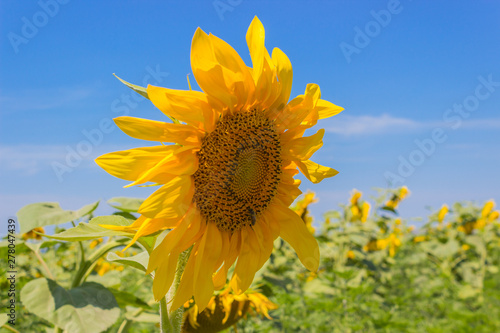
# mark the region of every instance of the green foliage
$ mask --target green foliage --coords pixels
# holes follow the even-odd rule
[[[100,332],[106,329],[110,326],[118,319],[120,312],[118,305],[115,298],[111,292],[102,285],[92,282],[85,282],[81,286],[68,290],[65,289],[52,280],[41,278],[28,282],[23,288],[21,292],[21,301],[31,312],[61,328],[69,332],[82,333]]]
[[[107,203],[114,208],[119,210],[123,212],[136,213],[138,210],[140,206],[144,201],[144,199],[140,198],[117,197],[116,197],[115,197],[108,200]]]
[[[492,202],[480,207],[471,203],[455,203],[452,209],[433,212],[417,231],[398,216],[397,206],[404,203],[407,190],[380,191],[373,207],[356,194],[339,210],[326,213],[322,222],[313,224],[307,206],[315,201],[310,192],[293,207],[316,237],[320,246],[321,260],[319,272],[311,273],[305,269],[290,246],[278,237],[270,259],[256,275],[253,289],[258,289],[279,307],[269,312],[273,320],[251,315],[237,323],[239,332],[500,332],[500,226]],[[168,231],[141,238],[126,251],[122,251],[135,234],[126,230],[109,230],[100,225],[127,227],[134,221],[141,199],[119,197],[107,201],[116,211],[113,215],[91,218],[98,203],[88,205],[77,211],[64,211],[55,203],[34,204],[24,207],[18,214],[23,231],[49,225],[56,225],[54,234],[44,235],[45,240],[29,239],[43,233],[39,230],[24,240],[16,238],[16,287],[20,296],[17,306],[16,329],[21,332],[158,332],[158,304],[153,300],[151,276],[145,274],[150,252]],[[0,248],[2,274],[6,274],[8,241],[1,241]],[[71,221],[80,223],[67,230],[56,226]],[[0,325],[8,325],[6,315],[0,315]],[[9,300],[1,299],[0,305],[3,309]],[[7,288],[5,280],[1,282],[2,291]]]
[[[282,241],[278,242],[269,262],[260,273],[261,279],[255,283],[260,285],[263,293],[280,307],[270,312],[272,321],[258,317],[251,317],[238,323],[238,331],[250,332],[500,332],[500,276],[498,268],[500,263],[500,231],[497,214],[485,214],[485,210],[472,204],[457,204],[447,217],[448,224],[438,221],[438,212],[433,213],[420,230],[415,230],[397,217],[397,207],[387,210],[386,201],[393,199],[395,191],[387,192],[381,191],[374,211],[365,222],[361,221],[360,200],[353,200],[339,211],[328,212],[316,233],[321,253],[321,265],[318,273],[310,273],[300,264],[293,249]],[[467,223],[475,223],[473,229],[462,227]]]
[[[98,206],[99,202],[93,203],[85,206],[76,211],[64,210],[55,202],[44,202],[42,203],[36,203],[28,205],[19,210],[17,214],[19,225],[20,223],[20,233],[25,233],[36,228],[50,225],[61,224],[72,221],[75,221],[83,217],[91,214]]]

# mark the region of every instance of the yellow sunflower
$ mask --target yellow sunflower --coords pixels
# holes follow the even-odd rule
[[[317,271],[319,264],[319,251],[318,244],[301,219],[289,206],[301,192],[299,188],[300,180],[292,178],[298,173],[297,167],[313,184],[337,174],[336,170],[315,163],[309,159],[322,145],[323,129],[310,136],[304,136],[305,130],[315,125],[318,120],[338,114],[342,108],[320,98],[319,85],[308,84],[304,93],[289,101],[292,82],[292,66],[286,55],[276,47],[270,56],[264,45],[265,32],[262,23],[255,17],[248,30],[246,38],[254,68],[247,67],[236,51],[224,41],[197,28],[192,41],[191,63],[194,76],[202,91],[168,89],[149,85],[146,90],[148,99],[166,115],[177,119],[180,123],[168,123],[121,116],[114,121],[126,134],[139,139],[162,142],[161,145],[116,152],[100,156],[96,162],[113,176],[130,181],[135,185],[151,182],[162,186],[140,205],[138,212],[142,215],[130,226],[118,229],[135,232],[134,241],[139,237],[165,229],[172,229],[151,254],[147,272],[155,272],[153,291],[155,299],[160,300],[164,297],[173,281],[179,254],[192,246],[192,250],[170,308],[172,312],[193,296],[200,311],[206,307],[214,291],[224,286],[229,268],[236,262],[229,285],[236,294],[244,292],[250,285],[256,272],[269,259],[275,238],[280,236],[294,248],[304,266],[311,271]],[[176,145],[163,145],[165,141]]]
[[[184,312],[184,323],[182,329],[182,333],[194,332],[215,333],[235,325],[241,318],[246,318],[248,314],[254,315],[259,314],[269,319],[273,319],[268,314],[269,310],[273,310],[279,307],[262,294],[257,292],[246,292],[240,295],[235,295],[231,293],[229,287],[211,298],[206,308],[200,312],[196,304],[192,305],[192,300],[183,305],[188,310]]]

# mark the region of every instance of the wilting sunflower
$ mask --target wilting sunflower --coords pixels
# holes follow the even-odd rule
[[[170,309],[174,311],[193,296],[200,311],[206,307],[214,291],[224,286],[229,268],[236,262],[230,285],[235,293],[240,294],[249,287],[257,270],[267,261],[273,248],[273,242],[279,235],[294,248],[304,266],[311,271],[317,271],[319,263],[319,251],[318,244],[301,219],[289,206],[300,193],[299,187],[300,181],[293,178],[298,172],[297,167],[313,184],[337,174],[336,170],[315,163],[309,159],[322,145],[323,129],[310,136],[304,136],[305,130],[315,125],[318,120],[338,114],[342,108],[320,98],[320,90],[317,84],[308,84],[304,94],[288,101],[292,84],[292,66],[286,55],[276,47],[270,56],[264,45],[264,26],[255,17],[248,30],[246,38],[254,68],[247,67],[236,51],[224,41],[198,28],[192,40],[191,61],[193,74],[202,91],[168,89],[149,85],[146,90],[147,96],[158,109],[181,123],[169,123],[126,117],[115,118],[116,124],[127,134],[138,139],[177,143],[128,150],[103,155],[95,161],[112,175],[130,181],[135,185],[152,182],[162,186],[140,205],[138,212],[142,215],[130,226],[118,229],[136,232],[133,242],[139,237],[165,229],[172,229],[151,254],[147,272],[155,271],[153,290],[155,299],[162,300],[172,283],[179,254],[192,246],[192,250]]]

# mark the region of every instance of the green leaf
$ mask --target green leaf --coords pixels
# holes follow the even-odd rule
[[[107,271],[104,275],[94,274],[89,275],[85,281],[88,282],[94,282],[100,284],[109,289],[110,288],[119,288],[121,284],[121,280],[123,277],[123,273],[119,271],[113,270],[109,270],[111,271]]]
[[[132,84],[122,79],[115,74],[113,73],[114,76],[124,84],[130,88],[144,97],[148,99],[149,99],[146,88]]]
[[[149,309],[151,308],[146,302],[134,295],[125,291],[118,290],[113,288],[109,288],[109,289],[113,294],[120,308],[124,308],[127,306],[131,306],[145,309]]]
[[[149,255],[147,250],[136,255],[128,257],[121,257],[117,255],[117,254],[113,252],[109,252],[106,259],[111,262],[115,262],[129,266],[133,267],[146,273],[147,268],[149,259]]]
[[[130,225],[133,221],[119,216],[113,215],[111,216],[101,216],[94,218],[88,223],[80,223],[75,227],[67,230],[55,235],[45,235],[45,237],[66,241],[81,241],[113,236],[127,236],[132,238],[133,234],[128,232],[111,230],[98,225],[103,224],[122,226]]]
[[[483,257],[486,257],[487,253],[486,247],[484,242],[483,240],[480,236],[476,235],[470,235],[465,238],[467,243],[475,247],[476,251]]]
[[[134,214],[128,212],[118,211],[119,212],[114,212],[113,215],[116,215],[121,216],[128,219],[132,220],[136,220],[137,218],[137,217],[133,215]]]
[[[8,317],[7,313],[1,313],[0,316],[0,327],[4,325],[8,321],[9,317]]]
[[[157,314],[148,313],[144,312],[138,315],[139,316],[134,316],[132,312],[127,312],[125,315],[125,319],[137,322],[155,323],[159,323],[160,321],[160,316]]]
[[[104,225],[123,226],[128,226],[134,222],[134,221],[123,217],[118,215],[110,215],[108,216],[99,216],[94,218],[89,221],[89,224],[96,225]]]
[[[117,197],[115,197],[108,200],[107,203],[114,208],[124,212],[135,213],[137,212],[141,204],[143,203],[144,199],[140,198]]]
[[[306,282],[303,288],[304,293],[305,293],[310,297],[317,297],[318,294],[322,295],[322,297],[326,296],[330,296],[338,294],[338,290],[318,278],[313,279],[313,280]]]
[[[55,245],[56,244],[61,243],[57,241],[42,241],[44,242],[39,242],[35,243],[25,242],[24,244],[30,249],[34,252],[38,252],[40,249],[45,248],[49,248]]]
[[[23,234],[35,228],[50,225],[55,225],[77,220],[92,213],[96,209],[99,204],[99,200],[97,202],[87,205],[75,211],[67,210],[62,209],[57,202],[46,202],[30,204],[20,209],[17,213],[18,220],[20,225],[20,233]]]
[[[469,285],[465,285],[460,287],[458,293],[458,297],[462,299],[466,299],[469,298],[474,297],[480,293],[481,291],[481,289],[472,287],[472,286]]]
[[[31,312],[68,332],[77,333],[89,333],[102,332],[111,326],[118,318],[121,313],[115,298],[111,292],[100,284],[89,282],[85,282],[80,286],[73,289],[67,290],[57,284],[55,281],[43,278],[39,278],[28,282],[21,291],[21,300],[24,306]]]

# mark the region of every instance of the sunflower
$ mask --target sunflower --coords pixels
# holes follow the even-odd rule
[[[256,272],[270,257],[275,239],[280,236],[293,247],[304,266],[311,271],[317,271],[319,264],[319,250],[317,242],[301,219],[289,206],[301,192],[299,188],[300,180],[294,179],[299,169],[313,184],[338,174],[336,170],[315,163],[309,159],[322,145],[323,129],[310,136],[304,136],[304,132],[316,124],[318,120],[338,114],[342,108],[320,98],[319,85],[308,84],[304,93],[289,101],[292,82],[292,66],[286,55],[276,47],[270,56],[264,45],[265,30],[262,24],[255,16],[248,30],[246,38],[254,68],[247,67],[236,51],[224,41],[197,28],[192,41],[191,60],[193,74],[202,91],[168,89],[149,85],[145,91],[152,103],[166,115],[177,120],[171,123],[126,117],[115,118],[115,122],[126,134],[139,139],[162,142],[156,146],[126,150],[103,155],[95,161],[111,175],[133,182],[129,186],[151,182],[162,186],[142,203],[138,211],[141,215],[132,225],[115,229],[135,232],[133,242],[142,236],[154,233],[160,230],[171,229],[161,243],[151,252],[147,273],[155,272],[152,292],[158,301],[164,297],[172,284],[179,254],[192,247],[191,253],[177,290],[170,306],[171,311],[177,309],[193,296],[200,311],[206,307],[215,289],[221,289],[225,284],[229,268],[236,264],[229,284],[236,294],[242,294],[250,285]],[[176,143],[167,146],[163,142]]]
[[[257,292],[246,292],[240,295],[233,295],[228,287],[221,292],[211,298],[206,308],[200,312],[197,304],[193,304],[192,299],[183,306],[187,309],[184,313],[185,320],[182,328],[182,332],[198,332],[213,333],[221,331],[234,325],[248,314],[254,315],[259,314],[269,319],[273,319],[268,314],[269,310],[273,310],[279,307],[262,294]]]
[[[22,235],[22,238],[25,240],[32,239],[37,240],[41,240],[44,238],[38,233],[44,234],[45,232],[44,228],[42,227],[37,227]]]

